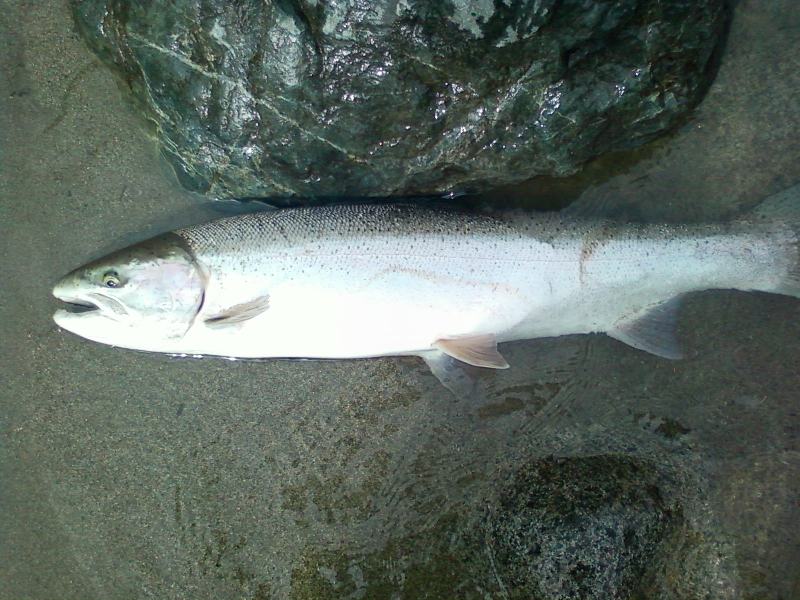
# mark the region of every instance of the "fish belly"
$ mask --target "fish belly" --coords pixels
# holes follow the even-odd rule
[[[511,330],[530,310],[531,298],[516,277],[505,278],[484,260],[478,267],[462,268],[457,261],[427,258],[424,265],[409,261],[351,260],[347,266],[318,265],[304,269],[303,277],[280,283],[272,287],[269,309],[259,317],[224,331],[199,331],[187,343],[193,345],[193,352],[243,357],[295,357],[346,358],[417,353],[428,350],[439,339]]]

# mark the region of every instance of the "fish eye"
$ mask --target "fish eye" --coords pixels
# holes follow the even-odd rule
[[[108,271],[103,275],[102,282],[105,287],[112,288],[116,288],[121,286],[121,281],[118,274],[114,271]]]

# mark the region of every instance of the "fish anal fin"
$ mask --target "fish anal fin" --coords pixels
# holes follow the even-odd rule
[[[269,295],[264,295],[249,301],[232,306],[216,314],[206,318],[204,322],[207,327],[214,328],[223,327],[247,321],[265,312],[269,307]]]
[[[494,334],[483,334],[439,339],[432,345],[438,350],[458,360],[473,366],[497,369],[507,369],[509,365],[497,349],[497,342]]]
[[[683,355],[676,335],[678,311],[681,303],[681,297],[677,296],[667,301],[648,308],[628,318],[619,321],[614,328],[606,332],[609,336],[635,348],[668,359],[681,359]]]

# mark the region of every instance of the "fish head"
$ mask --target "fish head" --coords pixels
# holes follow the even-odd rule
[[[205,277],[191,250],[180,236],[169,233],[146,241],[113,253],[77,269],[63,277],[54,287],[53,294],[56,298],[69,304],[69,308],[56,311],[53,318],[58,326],[82,337],[101,343],[143,350],[158,350],[163,342],[182,337],[191,326],[203,303],[205,284]]]

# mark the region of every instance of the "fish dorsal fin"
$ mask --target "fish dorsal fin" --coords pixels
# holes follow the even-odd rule
[[[607,334],[611,337],[640,350],[668,359],[678,359],[684,357],[676,336],[677,324],[677,315],[681,300],[680,295],[670,300],[648,308],[628,318],[619,321]]]
[[[442,352],[454,358],[473,366],[497,369],[507,369],[509,365],[497,349],[497,343],[495,334],[484,334],[471,336],[462,336],[439,339],[432,345]]]
[[[223,327],[243,322],[252,319],[267,310],[269,306],[269,295],[264,295],[249,301],[232,306],[216,314],[205,319],[204,322],[207,327],[214,328]]]

